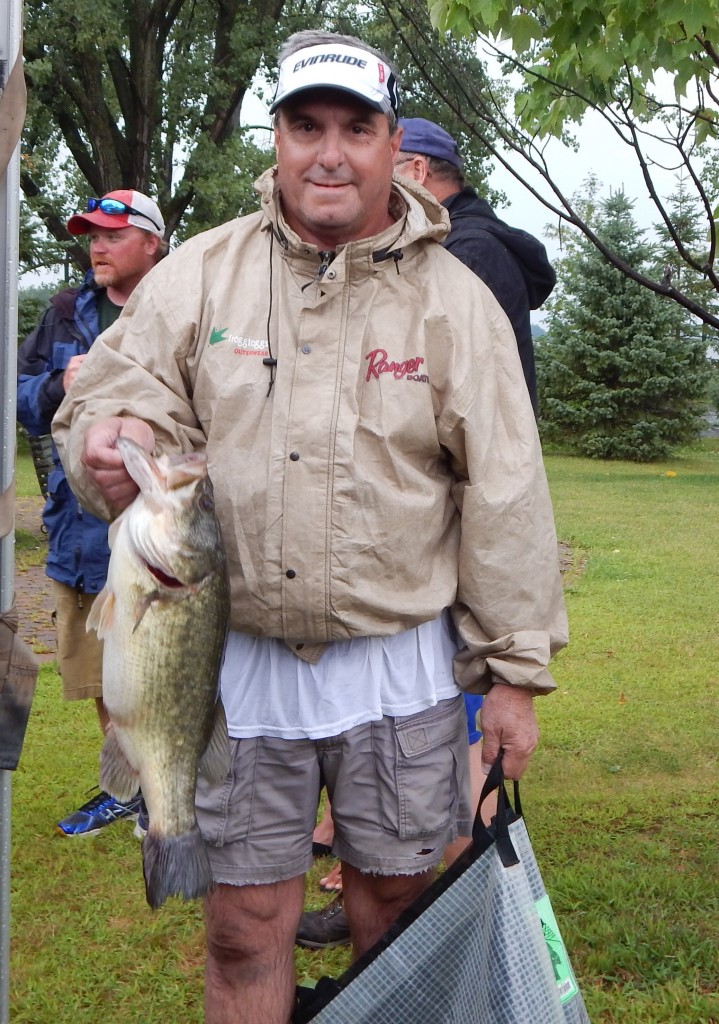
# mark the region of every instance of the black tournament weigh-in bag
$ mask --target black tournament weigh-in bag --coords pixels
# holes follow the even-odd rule
[[[294,1024],[544,1024],[589,1024],[589,1019],[537,865],[521,811],[518,783],[514,783],[514,808],[507,799],[500,759],[486,779],[474,825],[472,845],[398,919],[384,936],[338,979],[322,978],[315,989],[300,989]],[[484,826],[479,812],[488,795],[498,792],[498,810],[491,827]]]

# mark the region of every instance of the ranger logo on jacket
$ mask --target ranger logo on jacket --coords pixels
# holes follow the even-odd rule
[[[369,362],[365,380],[369,382],[372,378],[379,379],[381,374],[391,373],[395,379],[405,379],[418,382],[429,383],[429,378],[427,374],[421,374],[417,372],[421,364],[425,362],[424,358],[420,356],[404,360],[398,363],[388,359],[388,353],[383,349],[378,348],[367,354],[366,358]]]

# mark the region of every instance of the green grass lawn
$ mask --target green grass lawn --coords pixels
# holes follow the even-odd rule
[[[552,455],[546,459],[560,538],[571,545],[578,570],[569,574],[567,595],[572,643],[555,661],[558,692],[537,702],[543,739],[523,784],[524,809],[540,866],[594,1024],[719,1024],[719,627],[719,530],[719,442],[707,441],[664,464],[613,464]],[[16,1024],[93,1024],[111,1013],[114,1024],[199,1024],[202,1020],[202,923],[200,906],[171,901],[155,913],[145,906],[139,846],[128,823],[119,823],[98,837],[69,841],[53,833],[54,822],[78,804],[96,779],[100,734],[90,705],[62,703],[53,664],[43,667],[20,767],[13,777],[11,1020]],[[313,953],[297,950],[300,979],[339,973],[347,963],[346,950]],[[317,907],[327,900],[315,887],[326,861],[316,867],[308,884],[308,906]]]

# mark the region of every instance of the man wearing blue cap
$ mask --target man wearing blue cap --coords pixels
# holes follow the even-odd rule
[[[515,335],[527,387],[535,414],[537,410],[536,372],[530,321],[530,308],[537,308],[549,295],[557,280],[543,245],[528,233],[511,227],[498,218],[486,201],[464,182],[461,157],[456,142],[447,131],[432,121],[420,117],[397,119],[403,133],[395,168],[398,173],[423,185],[449,212],[452,229],[442,244],[487,284],[509,318]],[[335,888],[339,893],[326,907],[304,913],[297,936],[298,944],[312,948],[326,948],[350,942],[349,924],[343,908],[341,872],[336,865],[320,884],[327,892]],[[480,733],[476,721],[482,704],[481,694],[465,694],[473,804],[477,803],[482,786]],[[470,840],[461,836],[446,847],[444,857],[446,865],[452,863]],[[329,805],[320,826],[323,834],[332,833]]]
[[[401,148],[395,166],[397,172],[422,184],[450,212],[451,230],[443,245],[488,285],[510,320],[516,339],[525,380],[536,416],[537,410],[537,389],[535,363],[529,310],[538,308],[550,294],[556,282],[556,276],[542,244],[527,232],[511,227],[498,218],[490,206],[464,180],[461,157],[456,141],[445,129],[430,120],[419,118],[399,118],[403,133]],[[482,702],[481,695],[465,694],[468,728],[473,797],[478,798],[481,787],[479,772],[481,752],[477,718]],[[450,864],[468,841],[459,839],[445,850],[445,862]]]
[[[450,212],[451,230],[443,245],[487,284],[509,318],[516,338],[525,378],[535,414],[537,410],[537,385],[529,309],[536,309],[548,298],[557,280],[542,243],[527,232],[510,226],[498,218],[488,203],[464,182],[461,156],[456,142],[448,132],[433,122],[423,118],[399,118],[403,132],[401,150],[395,165],[397,172],[422,184]]]

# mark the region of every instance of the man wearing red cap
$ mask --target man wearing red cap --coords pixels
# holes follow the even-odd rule
[[[27,338],[19,351],[18,418],[31,436],[40,437],[50,433],[50,423],[97,336],[117,319],[131,292],[165,252],[164,223],[157,204],[142,193],[126,189],[110,192],[101,199],[89,199],[86,212],[72,216],[66,225],[72,235],[89,235],[91,266],[80,289],[66,289],[54,296],[35,330]],[[84,627],[95,597],[104,585],[109,557],[106,523],[80,508],[53,444],[53,468],[48,477],[48,492],[43,518],[49,541],[46,572],[53,582],[59,668],[65,700],[94,699],[103,733],[108,725],[102,697],[101,677],[102,643]],[[57,824],[59,833],[69,836],[94,834],[117,819],[137,816],[140,798],[123,805],[102,791]]]

